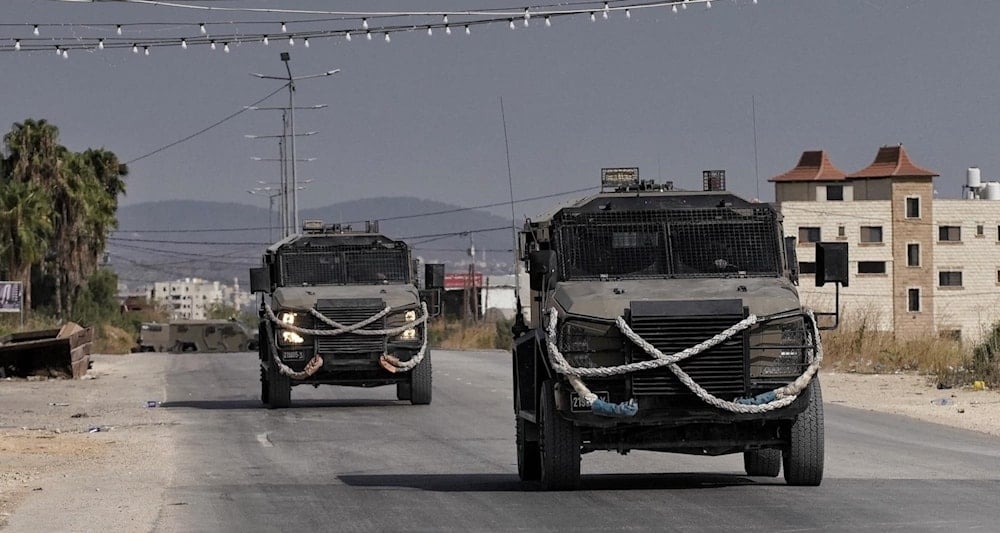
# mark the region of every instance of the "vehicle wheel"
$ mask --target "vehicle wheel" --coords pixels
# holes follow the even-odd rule
[[[516,416],[515,424],[516,434],[517,456],[518,476],[523,481],[538,481],[541,476],[541,461],[538,441],[531,441],[527,440],[527,425],[530,423],[521,418]]]
[[[744,452],[744,464],[747,476],[777,477],[779,475],[782,459],[781,450],[775,449],[758,449],[756,450],[749,450]]]
[[[824,465],[824,421],[822,395],[818,376],[813,378],[807,392],[810,405],[799,415],[791,426],[788,446],[783,452],[783,462],[784,478],[789,485],[808,486],[819,486],[822,480]]]
[[[411,400],[412,388],[410,382],[398,382],[396,385],[396,394],[398,400]]]
[[[581,438],[579,429],[571,422],[561,417],[556,410],[552,381],[545,381],[543,385],[539,405],[538,421],[539,425],[540,477],[542,487],[546,490],[572,490],[578,487],[580,482]]]
[[[411,393],[410,400],[413,405],[426,405],[431,403],[432,399],[432,374],[431,351],[427,350],[422,360],[416,367],[411,370],[410,383]]]
[[[267,379],[267,374],[265,368],[261,366],[260,371],[260,375],[261,391],[260,395],[262,404],[266,406],[269,402],[269,383]]]
[[[272,361],[268,368],[267,376],[268,388],[268,404],[269,408],[286,408],[290,406],[290,397],[291,387],[290,378],[280,373]]]

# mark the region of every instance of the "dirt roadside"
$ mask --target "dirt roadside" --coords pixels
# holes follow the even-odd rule
[[[158,357],[96,355],[87,379],[32,381],[20,379],[0,380],[0,528],[15,531],[93,531],[97,530],[132,531],[152,531],[162,503],[164,487],[168,486],[173,472],[170,441],[171,419],[165,410],[147,407],[147,400],[161,401],[165,395],[164,378],[168,358]]]
[[[95,379],[33,381],[0,379],[0,528],[15,531],[83,531],[110,530],[146,531],[155,529],[160,509],[172,503],[164,501],[164,491],[173,478],[172,431],[177,423],[166,409],[147,407],[147,401],[166,401],[164,381],[171,355],[136,354],[123,356],[96,355],[90,375]],[[925,377],[908,374],[866,375],[823,372],[821,378],[826,403],[904,415],[936,423],[1000,436],[1000,392],[953,389],[939,390]]]

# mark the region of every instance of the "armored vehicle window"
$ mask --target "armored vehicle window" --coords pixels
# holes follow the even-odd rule
[[[281,281],[283,286],[306,285],[369,284],[386,283],[408,283],[410,279],[409,259],[406,249],[402,247],[389,247],[377,242],[369,245],[311,246],[280,251],[279,261]]]
[[[214,334],[216,330],[217,329],[213,326],[208,326],[207,328],[206,326],[205,333],[208,334]]]
[[[231,326],[224,326],[221,331],[222,331],[222,334],[227,335],[232,335],[236,333],[235,329]]]
[[[562,278],[567,280],[607,277],[630,278],[667,277],[702,277],[723,276],[738,272],[759,276],[775,276],[779,270],[779,236],[774,212],[767,208],[739,209],[733,208],[586,213],[569,210],[554,218],[555,244],[559,258]]]
[[[188,331],[188,326],[184,325],[179,325],[177,329],[178,332],[180,333],[184,333]]]

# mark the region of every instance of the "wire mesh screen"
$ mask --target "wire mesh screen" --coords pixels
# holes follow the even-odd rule
[[[716,209],[699,209],[587,213],[565,210],[555,220],[555,247],[558,252],[562,279],[615,278],[685,277],[717,277],[741,273],[750,276],[774,276],[780,273],[779,235],[775,213],[767,208],[720,208]]]
[[[369,284],[388,283],[405,283],[410,281],[408,256],[405,249],[393,249],[378,247],[317,247],[313,246],[306,250],[283,251],[280,256],[280,263],[282,283],[286,286],[301,285]]]

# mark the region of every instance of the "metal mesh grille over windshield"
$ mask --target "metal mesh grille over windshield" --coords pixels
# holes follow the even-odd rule
[[[776,214],[768,207],[610,212],[587,212],[564,210],[554,220],[554,239],[559,258],[562,279],[629,278],[682,277],[719,277],[740,273],[750,276],[775,276],[779,274],[780,253]]]
[[[405,249],[364,246],[339,246],[333,247],[311,246],[307,248],[282,251],[280,255],[280,267],[283,286],[306,285],[357,284],[404,283],[409,282],[409,271],[408,256]]]

